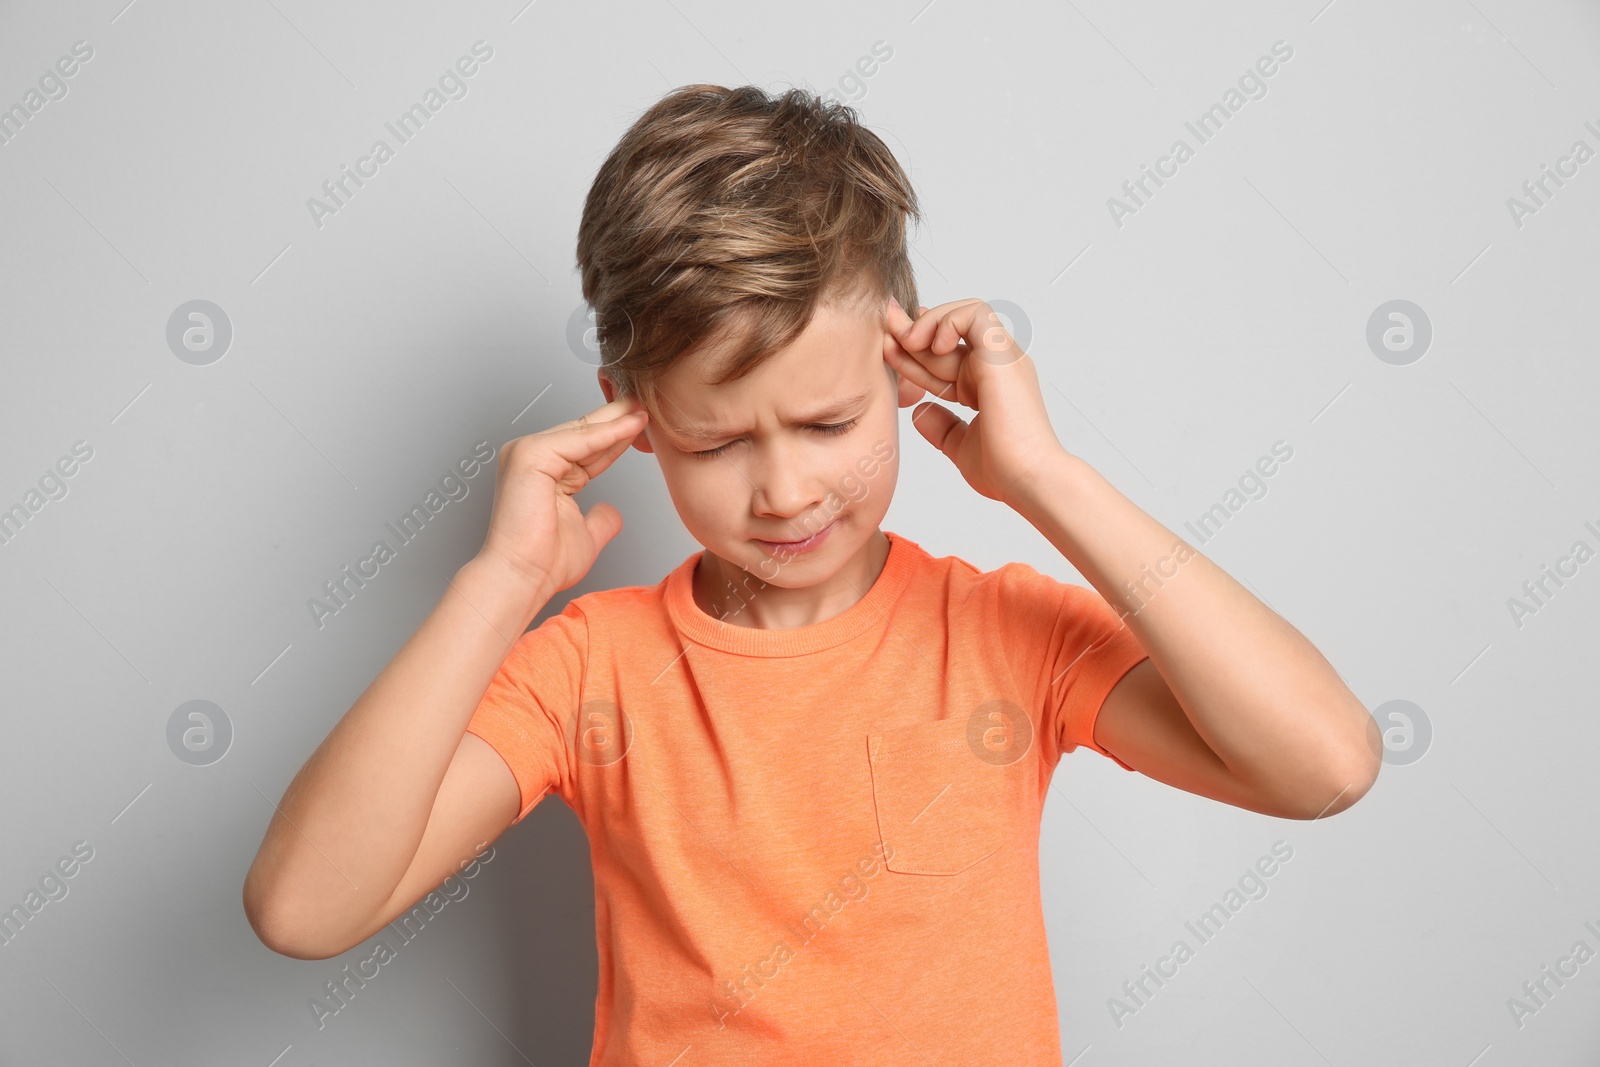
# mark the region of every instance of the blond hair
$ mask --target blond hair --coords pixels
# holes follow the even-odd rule
[[[918,302],[906,241],[906,221],[922,219],[909,178],[880,138],[861,124],[853,108],[798,88],[773,96],[754,86],[695,84],[678,88],[639,116],[602,164],[586,197],[576,245],[583,297],[594,310],[604,372],[622,394],[636,396],[655,411],[655,383],[675,361],[699,347],[724,350],[715,384],[742,377],[801,334],[819,305],[892,296],[914,313]]]

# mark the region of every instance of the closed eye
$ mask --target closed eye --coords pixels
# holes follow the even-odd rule
[[[854,427],[859,420],[859,416],[843,423],[831,424],[813,424],[807,428],[821,433],[835,435],[844,433]],[[689,452],[688,454],[698,458],[707,459],[724,453],[734,445],[738,443],[737,439],[716,448],[707,450]]]

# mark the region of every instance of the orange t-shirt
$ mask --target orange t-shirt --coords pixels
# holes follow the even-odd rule
[[[1040,894],[1038,838],[1046,790],[1060,756],[1080,745],[1109,756],[1092,741],[1097,712],[1112,686],[1148,653],[1094,589],[1060,582],[1018,562],[985,573],[955,556],[933,557],[910,539],[886,531],[891,545],[884,568],[865,596],[842,614],[813,625],[773,630],[736,626],[707,615],[692,599],[696,552],[657,584],[586,593],[520,637],[495,676],[467,728],[502,754],[520,786],[522,818],[554,790],[581,820],[591,844],[599,965],[592,1067],[863,1063],[941,1067],[982,1063],[1060,1067],[1060,1040]]]

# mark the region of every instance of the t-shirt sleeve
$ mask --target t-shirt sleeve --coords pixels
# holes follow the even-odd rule
[[[1102,704],[1116,683],[1148,654],[1126,623],[1094,588],[1056,580],[1023,563],[1008,563],[999,570],[997,630],[1002,648],[1028,707],[1039,713],[1039,741],[1046,766],[1053,769],[1063,755],[1082,745],[1111,759],[1126,770],[1134,769],[1095,743],[1094,728]]]
[[[572,769],[568,739],[579,706],[587,649],[587,623],[581,608],[573,600],[560,612],[519,637],[493,677],[465,730],[480,737],[499,753],[513,773],[520,791],[520,810],[512,825],[521,821],[552,789],[571,804]]]

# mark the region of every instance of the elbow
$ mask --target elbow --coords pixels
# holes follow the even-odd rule
[[[1301,812],[1294,817],[1308,821],[1328,818],[1350,808],[1370,791],[1377,779],[1382,763],[1380,755],[1364,751],[1339,765],[1337,770],[1324,780],[1320,788],[1302,798]]]
[[[318,958],[307,954],[307,947],[294,936],[292,925],[279,914],[270,909],[252,890],[251,883],[247,880],[243,896],[243,904],[246,921],[258,940],[266,947],[278,954],[298,959]]]
[[[341,954],[346,949],[317,943],[306,938],[291,925],[279,921],[274,918],[253,914],[247,910],[247,920],[259,941],[266,947],[278,954],[293,959],[309,961],[328,959]]]
[[[294,909],[282,904],[282,898],[259,884],[253,872],[243,885],[242,902],[246,920],[257,939],[266,947],[280,955],[299,960],[320,960],[339,955],[350,946],[334,946],[307,936],[305,924],[294,917]]]
[[[1347,810],[1368,793],[1375,784],[1383,763],[1383,745],[1381,733],[1375,720],[1362,709],[1359,717],[1362,728],[1361,737],[1336,747],[1324,759],[1325,772],[1319,776],[1321,785],[1300,798],[1299,809],[1292,817],[1307,821],[1327,818]]]

